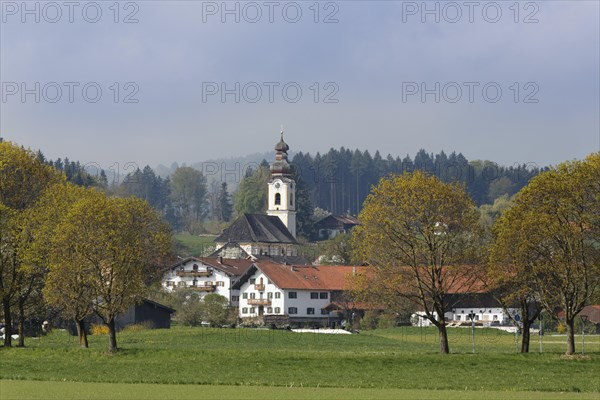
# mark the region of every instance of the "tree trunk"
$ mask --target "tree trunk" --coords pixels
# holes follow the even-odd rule
[[[446,326],[444,322],[441,322],[438,326],[439,333],[440,347],[440,352],[443,354],[449,354],[449,347],[447,331]]]
[[[109,330],[109,337],[108,352],[111,353],[116,353],[118,349],[117,347],[116,334],[115,320],[113,316],[108,322],[107,324],[106,324]]]
[[[6,347],[12,347],[12,336],[11,338],[12,330],[12,318],[11,313],[10,302],[8,298],[3,298],[3,306],[5,326],[4,345]]]
[[[76,322],[77,331],[79,340],[79,344],[81,348],[88,348],[88,341],[87,334],[85,330],[85,323],[84,319],[74,321]]]
[[[529,351],[530,339],[530,334],[531,322],[528,318],[524,318],[522,322],[523,325],[522,330],[522,334],[521,353],[528,353]]]
[[[25,333],[25,320],[24,303],[21,299],[18,302],[18,309],[19,313],[18,320],[18,342],[17,347],[25,347],[25,343],[24,339]]]
[[[575,341],[574,334],[575,336],[574,323],[574,318],[572,319],[566,319],[567,335],[567,349],[566,354],[569,355],[573,355],[575,352]]]

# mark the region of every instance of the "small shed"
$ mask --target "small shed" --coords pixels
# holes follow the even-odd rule
[[[116,319],[116,326],[117,330],[121,330],[130,325],[139,324],[149,325],[152,329],[169,329],[171,324],[171,315],[176,310],[148,299],[144,299],[142,302],[131,307],[125,312],[119,315]]]

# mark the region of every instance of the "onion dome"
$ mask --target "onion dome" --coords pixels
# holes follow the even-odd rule
[[[291,167],[288,161],[287,156],[287,151],[289,150],[289,146],[285,142],[283,138],[283,131],[281,131],[281,137],[280,141],[276,144],[275,149],[276,153],[275,162],[271,164],[270,168],[272,175],[291,175]]]

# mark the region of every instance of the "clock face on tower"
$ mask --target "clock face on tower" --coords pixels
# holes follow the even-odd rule
[[[278,182],[276,182],[274,186],[276,187],[274,188],[278,188],[276,189],[280,188],[280,183]]]

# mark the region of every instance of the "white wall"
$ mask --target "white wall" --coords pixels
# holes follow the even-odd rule
[[[207,294],[214,293],[221,295],[227,298],[232,305],[237,305],[237,302],[231,302],[231,296],[240,294],[237,290],[231,290],[231,279],[228,275],[221,271],[199,261],[191,260],[179,266],[171,269],[163,276],[162,284],[163,288],[168,291],[172,291],[181,288],[194,288],[194,279],[196,282],[196,286],[214,286],[216,290],[210,291],[202,291],[198,290],[197,294],[202,297]],[[186,272],[192,272],[194,265],[198,265],[198,271],[204,272],[211,269],[212,275],[207,277],[201,276],[178,276],[177,271],[182,270]]]

